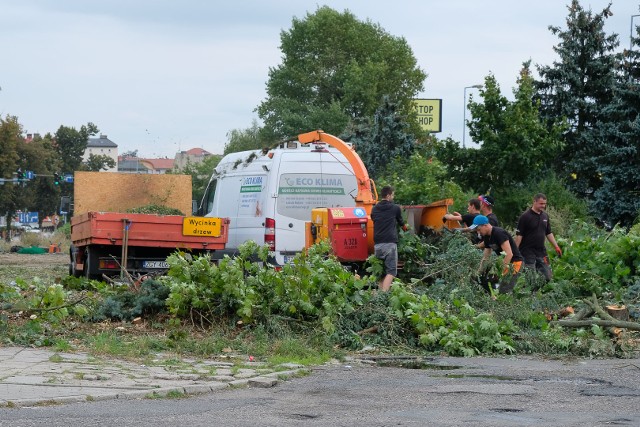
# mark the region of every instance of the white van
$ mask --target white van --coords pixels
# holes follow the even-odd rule
[[[222,217],[230,219],[228,242],[226,249],[212,253],[213,259],[219,259],[225,254],[234,254],[241,243],[251,240],[261,245],[268,244],[275,255],[275,263],[281,265],[290,262],[294,255],[305,247],[305,222],[311,221],[311,209],[318,207],[354,207],[357,193],[357,184],[351,165],[337,149],[322,143],[302,144],[296,141],[289,141],[267,151],[256,150],[229,154],[222,159],[214,170],[198,213],[208,217]]]

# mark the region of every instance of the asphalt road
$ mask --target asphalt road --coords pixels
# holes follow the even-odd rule
[[[575,360],[563,361],[528,358],[509,359],[489,358],[435,358],[416,363],[399,359],[344,363],[318,367],[308,376],[280,382],[274,388],[253,388],[231,389],[183,399],[133,400],[116,400],[59,405],[0,409],[0,426],[24,427],[39,426],[220,426],[353,426],[594,426],[615,425],[640,426],[640,360]],[[383,364],[400,365],[405,367],[384,367]]]

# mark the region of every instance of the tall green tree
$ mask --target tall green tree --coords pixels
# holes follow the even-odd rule
[[[0,119],[0,177],[7,179],[17,178],[22,179],[16,183],[6,182],[0,186],[0,211],[6,218],[7,224],[11,224],[12,219],[18,210],[37,211],[40,219],[56,210],[55,207],[59,198],[59,189],[54,188],[51,177],[52,167],[57,167],[57,157],[49,141],[49,145],[39,135],[27,143],[22,135],[22,127],[19,123],[17,117],[9,116]],[[14,173],[19,171],[25,173],[29,171],[35,173],[35,178],[27,180],[27,176],[21,177]]]
[[[27,170],[31,171],[35,174],[35,178],[23,183],[20,193],[20,209],[25,209],[30,212],[38,212],[38,217],[41,224],[44,217],[58,211],[60,199],[60,187],[53,184],[52,172],[59,169],[59,158],[53,147],[51,134],[47,134],[44,138],[37,135],[28,143],[23,141],[19,146],[19,153],[23,170]]]
[[[490,192],[500,203],[500,208],[496,208],[496,213],[503,214],[502,218],[507,224],[522,211],[521,201],[524,193],[527,204],[530,200],[529,185],[550,174],[551,170],[550,162],[561,148],[561,137],[564,127],[562,122],[554,122],[549,128],[539,113],[539,103],[534,100],[535,90],[529,62],[524,62],[517,83],[517,87],[513,89],[514,100],[510,101],[502,93],[499,85],[493,75],[488,75],[480,92],[481,102],[470,101],[468,105],[471,118],[469,125],[471,137],[480,147],[460,148],[459,144],[451,139],[443,141],[437,149],[437,156],[448,168],[449,176],[466,189],[470,189],[476,194]]]
[[[583,8],[578,0],[573,0],[568,7],[569,12],[566,22],[566,29],[550,25],[549,30],[561,40],[554,48],[559,58],[551,65],[538,67],[540,80],[537,84],[538,96],[541,101],[541,115],[552,123],[561,116],[566,119],[569,127],[564,136],[564,148],[556,159],[555,168],[559,175],[570,179],[571,190],[585,197],[590,197],[602,184],[598,169],[597,161],[600,145],[598,133],[594,130],[598,123],[606,119],[604,110],[613,101],[616,78],[616,70],[620,57],[614,51],[618,46],[618,35],[607,35],[604,31],[605,22],[612,14],[610,5],[597,14]]]
[[[205,157],[202,162],[196,163],[188,162],[180,172],[184,174],[191,175],[192,179],[192,199],[197,201],[199,204],[203,197],[207,186],[214,170],[223,156],[218,155],[213,155]]]
[[[627,71],[619,73],[613,101],[603,111],[604,119],[596,127],[596,135],[599,142],[598,154],[595,159],[598,175],[601,179],[601,184],[595,192],[592,207],[594,214],[611,224],[619,223],[626,226],[633,224],[637,220],[640,213],[640,26],[636,26],[632,43],[633,49],[627,51],[621,67]]]
[[[227,133],[228,141],[225,145],[223,154],[226,155],[230,153],[251,150],[259,149],[272,145],[264,137],[258,124],[257,120],[254,119],[250,128],[244,129],[234,129]]]
[[[83,155],[87,146],[89,137],[99,133],[97,126],[90,122],[86,125],[82,125],[79,130],[72,127],[62,126],[55,132],[55,146],[61,161],[61,173],[73,173],[74,171],[82,169],[81,165],[83,160]]]
[[[6,180],[10,180],[17,176],[15,174],[21,165],[19,152],[20,144],[23,142],[21,125],[18,122],[17,117],[8,115],[4,118],[0,117],[0,177]],[[19,204],[20,187],[10,182],[5,182],[0,187],[0,213],[5,214],[6,225],[10,228],[14,214],[18,208]],[[7,234],[5,239],[9,240],[9,235]]]
[[[96,171],[107,170],[116,166],[116,163],[114,159],[107,155],[98,155],[90,154],[88,159],[84,165],[87,171]]]
[[[301,19],[293,18],[291,30],[281,32],[282,65],[270,69],[267,85],[267,98],[258,106],[257,111],[264,124],[267,133],[279,138],[291,137],[303,132],[319,129],[339,136],[353,120],[373,116],[385,94],[408,116],[412,113],[411,101],[422,88],[426,75],[419,67],[411,49],[404,38],[392,36],[378,25],[369,21],[361,21],[348,11],[341,13],[325,6]]]
[[[540,117],[537,103],[533,101],[534,93],[534,82],[530,72],[529,64],[527,61],[521,70],[516,87],[513,91],[515,101],[510,101],[503,95],[495,77],[491,74],[486,77],[484,87],[480,90],[481,102],[470,101],[468,106],[472,118],[469,125],[471,137],[480,147],[461,149],[452,141],[446,142],[437,154],[443,162],[448,165],[453,176],[466,188],[470,188],[477,192],[486,192],[488,188],[501,192],[520,186],[538,178],[549,170],[548,164],[561,146],[560,141],[562,126],[555,122],[549,129]]]
[[[533,102],[534,92],[534,81],[530,74],[529,62],[525,62],[514,90],[514,101],[509,101],[501,94],[499,86],[494,76],[490,75],[485,78],[485,84],[480,93],[483,99],[483,103],[469,102],[469,108],[472,118],[469,132],[472,139],[481,145],[474,165],[466,172],[474,175],[468,176],[467,181],[476,180],[475,189],[482,192],[482,186],[490,186],[496,189],[506,189],[531,181],[550,169],[548,165],[560,147],[560,137],[562,128],[555,123],[548,129],[540,118],[538,103]]]

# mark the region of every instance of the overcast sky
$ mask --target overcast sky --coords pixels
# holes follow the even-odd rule
[[[26,133],[54,133],[60,125],[77,127],[91,121],[119,147],[119,152],[138,149],[141,157],[173,157],[177,151],[200,147],[214,153],[222,153],[229,130],[248,128],[257,116],[253,109],[264,99],[269,68],[281,63],[280,31],[290,29],[292,17],[303,18],[323,4],[341,12],[348,9],[361,20],[376,22],[392,35],[405,37],[422,68],[428,75],[421,98],[443,99],[443,132],[437,135],[462,140],[465,87],[482,83],[490,71],[499,81],[503,94],[510,96],[522,62],[531,59],[534,64],[551,64],[554,58],[553,47],[559,41],[547,30],[549,25],[565,27],[568,0],[447,0],[353,0],[308,1],[304,0],[236,1],[196,0],[0,0],[0,114],[17,116]],[[619,34],[621,49],[629,47],[631,16],[639,13],[640,0],[612,0],[613,16],[607,19],[606,32]],[[582,0],[581,5],[599,13],[609,0]],[[467,89],[467,94],[478,94],[475,89]]]

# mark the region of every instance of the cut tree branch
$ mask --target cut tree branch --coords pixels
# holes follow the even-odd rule
[[[591,320],[581,320],[577,321],[573,320],[567,320],[553,321],[549,323],[556,324],[561,326],[578,328],[581,327],[585,327],[595,325],[606,327],[611,327],[624,328],[626,329],[640,331],[640,324],[635,322],[615,320],[589,319]]]

